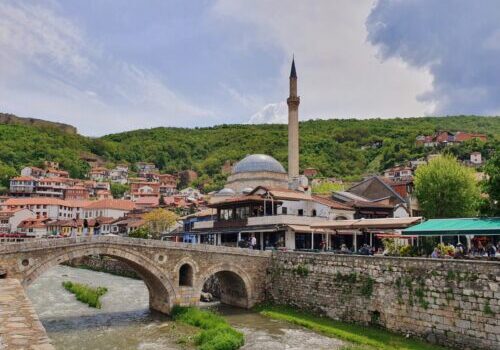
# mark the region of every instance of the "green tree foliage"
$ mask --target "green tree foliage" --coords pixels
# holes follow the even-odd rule
[[[0,162],[0,187],[5,189],[9,187],[10,181],[11,178],[16,176],[17,172],[15,168],[13,167]]]
[[[175,225],[179,218],[178,215],[171,211],[162,208],[158,208],[151,211],[145,214],[143,218],[146,224],[145,225],[148,229],[151,238],[155,239],[159,239],[162,234],[167,233],[169,229]]]
[[[145,239],[149,238],[151,234],[150,233],[149,229],[147,227],[143,226],[144,227],[140,227],[131,232],[130,232],[128,236],[134,238],[140,238]]]
[[[344,189],[344,185],[339,183],[325,182],[320,183],[320,184],[312,186],[312,192],[315,194],[330,194],[333,192],[339,191],[343,191]]]
[[[497,151],[493,158],[486,164],[485,168],[485,172],[487,177],[484,184],[484,189],[488,196],[482,208],[482,213],[487,215],[494,216],[500,216],[500,151]]]
[[[122,198],[126,191],[127,192],[129,190],[129,186],[124,184],[116,183],[111,183],[110,186],[110,188],[113,198],[117,199]]]
[[[433,159],[426,165],[421,165],[417,170],[415,174],[415,192],[421,209],[426,218],[441,218],[468,217],[476,215],[480,192],[473,170],[462,165],[453,156],[440,156]]]
[[[89,172],[88,164],[82,159],[86,155],[93,155],[108,164],[128,163],[132,172],[136,171],[133,163],[141,161],[152,162],[163,172],[173,173],[181,170],[192,169],[198,172],[200,178],[194,183],[197,187],[207,192],[220,189],[224,184],[226,176],[221,173],[221,167],[227,160],[238,161],[248,154],[257,153],[270,154],[287,167],[287,125],[223,125],[207,128],[158,128],[139,130],[109,135],[99,138],[91,138],[62,132],[56,128],[21,125],[0,125],[0,163],[20,171],[22,167],[29,165],[41,166],[44,160],[58,161],[73,177],[82,178]],[[500,133],[500,117],[461,116],[460,117],[352,120],[311,120],[300,123],[300,164],[301,168],[312,167],[318,169],[322,176],[358,179],[367,173],[375,173],[398,163],[421,157],[436,150],[415,145],[415,138],[419,135],[430,135],[439,130],[478,132],[488,134],[489,140],[486,144],[476,141],[448,147],[447,151],[462,160],[472,151],[480,151],[486,160],[497,147]]]

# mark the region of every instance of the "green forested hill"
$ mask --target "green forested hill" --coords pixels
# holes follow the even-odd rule
[[[220,167],[227,160],[236,161],[250,153],[264,153],[272,155],[286,166],[287,158],[287,125],[224,125],[207,128],[184,129],[178,128],[158,128],[133,131],[109,135],[99,138],[89,138],[78,135],[71,135],[49,127],[40,128],[20,125],[0,125],[0,171],[17,170],[28,164],[38,164],[47,159],[59,161],[74,177],[82,177],[89,168],[80,156],[91,153],[110,163],[148,161],[154,162],[164,173],[191,168],[204,175],[201,181],[207,182],[207,189],[219,186],[223,179],[220,173]],[[415,146],[415,136],[423,134],[432,134],[438,130],[479,132],[487,134],[491,140],[486,144],[471,143],[447,149],[460,157],[473,150],[479,150],[487,157],[490,152],[498,147],[500,136],[500,117],[484,117],[462,116],[458,117],[434,117],[403,119],[337,120],[312,120],[300,123],[301,167],[315,167],[325,176],[352,177],[379,171],[396,163],[425,155],[430,150]]]

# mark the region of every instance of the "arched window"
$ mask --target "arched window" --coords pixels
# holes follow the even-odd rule
[[[179,272],[179,286],[192,286],[193,284],[193,269],[190,265],[186,263],[181,266]]]

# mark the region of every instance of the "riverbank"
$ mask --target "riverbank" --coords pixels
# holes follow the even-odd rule
[[[285,321],[295,325],[301,326],[313,331],[329,337],[341,339],[354,344],[344,347],[344,349],[353,350],[444,350],[445,348],[423,342],[419,340],[407,338],[376,327],[372,327],[346,323],[319,316],[303,311],[296,310],[286,306],[272,305],[260,305],[254,309],[264,316],[277,320]]]

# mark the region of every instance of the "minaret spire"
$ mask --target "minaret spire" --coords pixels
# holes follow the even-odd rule
[[[291,181],[299,176],[299,136],[298,113],[298,107],[300,103],[300,98],[297,94],[297,77],[294,58],[293,56],[289,81],[290,95],[287,100],[288,108],[288,170],[289,180]]]
[[[297,78],[295,64],[294,60],[294,56],[293,56],[291,69],[290,78],[295,78],[295,79]]]

